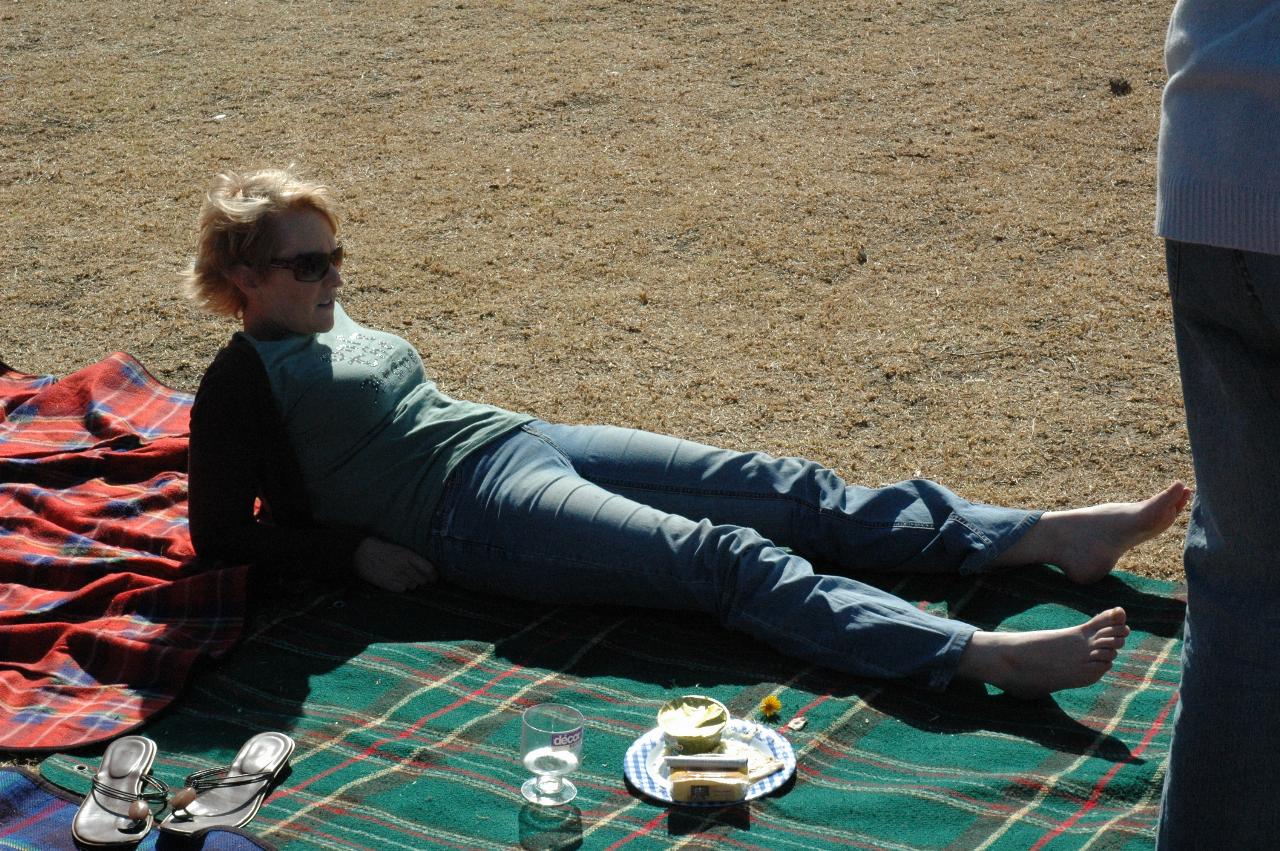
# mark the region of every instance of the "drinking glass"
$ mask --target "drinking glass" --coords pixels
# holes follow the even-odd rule
[[[573,800],[577,793],[576,787],[565,777],[579,767],[583,738],[583,715],[577,710],[561,704],[547,703],[533,706],[523,713],[522,724],[521,749],[523,766],[535,775],[522,785],[521,792],[528,801],[545,806],[561,805]]]

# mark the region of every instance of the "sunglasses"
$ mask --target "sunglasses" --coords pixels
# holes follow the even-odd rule
[[[344,257],[344,249],[340,244],[331,253],[323,252],[313,252],[301,254],[291,258],[272,259],[268,264],[271,268],[282,268],[291,270],[296,281],[310,283],[322,280],[328,273],[330,266],[341,270]]]

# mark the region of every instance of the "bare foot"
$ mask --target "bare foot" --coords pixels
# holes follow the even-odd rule
[[[1071,510],[1046,512],[1025,536],[995,560],[996,565],[1039,563],[1055,564],[1073,581],[1083,584],[1096,582],[1108,575],[1125,552],[1166,530],[1188,503],[1192,492],[1183,482],[1176,481],[1163,491],[1142,502],[1109,503]]]
[[[956,676],[989,683],[1014,696],[1028,699],[1041,697],[1058,690],[1086,686],[1096,682],[1108,671],[1130,632],[1124,609],[1116,607],[1098,614],[1085,623],[1070,628],[1014,633],[980,631],[974,634],[960,658]]]

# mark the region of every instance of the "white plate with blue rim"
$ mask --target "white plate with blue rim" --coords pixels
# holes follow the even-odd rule
[[[717,752],[748,757],[748,772],[771,758],[783,763],[781,768],[751,784],[747,789],[745,800],[753,800],[776,790],[786,783],[796,770],[796,758],[790,743],[774,730],[744,719],[730,719],[722,737],[722,748]],[[648,796],[663,802],[674,803],[669,778],[670,772],[663,759],[667,752],[662,730],[656,727],[639,738],[629,748],[624,759],[624,774],[634,787]],[[722,807],[727,805],[720,802],[680,802],[680,806]]]

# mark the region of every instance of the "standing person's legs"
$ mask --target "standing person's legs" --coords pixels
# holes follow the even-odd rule
[[[751,528],[771,541],[823,562],[823,568],[845,574],[856,570],[977,573],[985,569],[1034,526],[1041,513],[969,502],[932,480],[910,480],[875,489],[845,483],[834,471],[807,459],[726,450],[665,435],[611,426],[552,425],[539,423],[538,428],[566,456],[578,474],[599,486],[674,515]]]
[[[1280,557],[1275,538],[1280,526],[1280,450],[1280,257],[1169,242],[1166,251],[1184,399],[1197,484],[1184,555],[1188,592],[1180,698],[1163,798],[1158,844],[1161,849],[1272,848],[1280,833],[1280,810],[1274,805],[1271,779],[1280,753],[1280,671],[1274,647],[1280,636]]]

